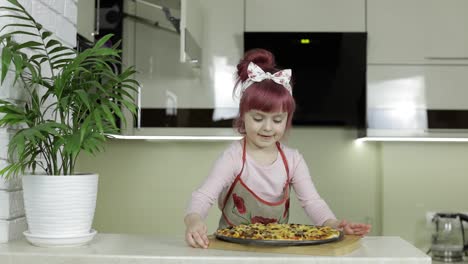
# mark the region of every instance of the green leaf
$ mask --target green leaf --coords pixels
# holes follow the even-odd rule
[[[63,46],[59,47],[57,47],[48,52],[50,54],[52,54],[60,51],[67,50],[71,50],[70,48]]]
[[[17,151],[19,156],[22,156],[25,150],[25,138],[20,136],[15,140],[15,137],[13,137],[12,141],[16,146],[16,151]]]
[[[49,59],[52,61],[53,61],[63,56],[63,57],[67,57],[71,55],[76,55],[76,53],[74,52],[65,52],[67,53],[62,53],[54,56]],[[72,58],[69,58],[69,60],[72,60]]]
[[[109,48],[99,48],[101,49],[96,49],[94,53],[95,53],[96,56],[117,56],[118,54],[118,52]]]
[[[19,12],[24,13],[24,12],[23,10],[11,7],[2,7],[4,6],[0,7],[0,10],[5,10]]]
[[[3,80],[4,81],[9,68],[9,66],[11,62],[12,54],[9,48],[8,47],[4,47],[2,51],[2,65],[1,80],[0,84],[3,84]]]
[[[79,152],[80,148],[80,135],[78,134],[73,134],[65,137],[65,141],[68,143],[64,145],[64,148],[65,154],[72,155],[74,156]]]
[[[17,84],[16,83],[16,82],[23,71],[24,69],[24,63],[26,63],[20,55],[16,54],[14,54],[13,57],[13,61],[15,65],[16,70],[15,73],[15,77],[13,85]]]
[[[6,114],[0,121],[0,126],[4,126],[7,125],[11,126],[23,123],[26,121],[25,117],[21,115],[13,114]]]
[[[54,46],[59,45],[61,46],[62,44],[58,41],[54,39],[52,39],[48,41],[46,45],[46,47],[47,49]]]
[[[55,61],[54,61],[51,63],[53,68],[58,67],[62,67],[67,64],[73,61],[73,59],[71,58],[66,58],[68,59],[63,59]],[[64,65],[62,66],[60,65]]]
[[[55,65],[54,63],[53,69],[61,69],[66,66],[67,66],[68,63],[60,63],[62,64],[57,64]]]
[[[126,70],[119,75],[119,78],[122,80],[124,80],[131,76],[131,75],[135,73],[136,72],[129,69]]]
[[[42,46],[42,43],[41,43],[34,41],[28,41],[24,43],[17,46],[16,45],[14,49],[15,51],[25,48],[31,48],[35,47]]]
[[[96,109],[93,113],[95,121],[97,127],[99,132],[103,132],[104,130],[102,121],[100,113],[99,113]]]
[[[109,104],[113,110],[116,115],[122,120],[125,122],[126,120],[124,117],[124,116],[119,106],[116,104],[112,102],[109,102]]]
[[[43,58],[39,61],[38,66],[39,66],[43,63],[49,60],[47,59],[49,58],[45,57]]]
[[[23,6],[16,0],[9,0],[7,1],[14,5],[22,9],[23,10],[24,10]]]
[[[33,65],[29,63],[29,64],[26,65],[26,66],[31,74],[32,75],[32,79],[37,79],[38,77],[38,69],[33,66]]]
[[[47,58],[47,56],[43,54],[38,54],[31,56],[30,60],[35,60],[41,58]]]
[[[127,101],[120,101],[126,106],[124,107],[128,108],[128,110],[135,114],[136,112],[137,107],[136,106],[133,102]]]
[[[87,116],[83,122],[80,127],[80,142],[83,142],[86,134],[89,128],[90,118],[90,116]]]
[[[98,48],[104,45],[113,35],[114,34],[108,34],[106,35],[99,40],[94,46],[94,48]]]
[[[139,86],[140,85],[138,81],[131,79],[127,79],[122,81],[124,83],[128,83],[126,82],[132,83],[136,86]]]
[[[0,176],[2,176],[6,179],[10,179],[12,176],[16,176],[13,172],[16,165],[14,164],[8,164],[6,167],[1,170],[0,171]]]
[[[39,71],[41,67],[41,61],[43,60],[39,61],[34,60],[30,62],[35,65],[33,67],[35,66],[38,70]]]
[[[36,37],[37,35],[33,33],[26,31],[19,30],[11,32],[10,32],[4,35],[0,36],[0,41],[2,41],[4,39],[11,38],[11,36],[18,35],[25,35],[32,36]]]
[[[107,105],[103,104],[102,103],[101,108],[102,108],[104,113],[105,113],[107,120],[108,121],[110,121],[113,127],[117,127],[115,120],[115,116],[112,113],[110,109]]]
[[[43,40],[44,40],[52,35],[53,35],[53,33],[49,31],[45,31],[41,34],[43,35],[41,36]]]
[[[28,24],[19,24],[13,23],[15,24],[8,24],[4,26],[0,29],[0,32],[4,30],[4,29],[8,27],[23,28],[36,28],[32,25]],[[1,17],[10,17],[30,21],[29,18],[25,17],[21,17],[12,15],[3,15],[5,16],[0,16]],[[32,36],[37,36],[37,35],[31,32],[30,32]]]
[[[78,90],[74,91],[85,104],[88,110],[91,110],[91,107],[88,94],[85,91],[80,89],[81,90]]]
[[[9,17],[23,20],[30,21],[32,21],[28,18],[30,17],[25,17],[13,15],[1,15],[0,17]]]

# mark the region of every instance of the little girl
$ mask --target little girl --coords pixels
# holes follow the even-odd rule
[[[276,68],[273,54],[263,49],[254,49],[246,53],[244,57],[237,66],[238,80],[235,87],[241,86],[241,96],[238,116],[234,125],[244,138],[231,144],[216,161],[209,175],[199,189],[193,192],[184,220],[186,225],[186,242],[193,247],[207,248],[209,243],[206,226],[203,221],[209,209],[217,199],[222,215],[219,222],[219,228],[235,225],[253,223],[268,223],[272,222],[287,223],[289,217],[290,187],[293,187],[297,197],[308,216],[316,225],[325,225],[342,229],[345,234],[366,235],[370,230],[370,225],[337,220],[325,201],[320,197],[311,180],[308,168],[302,156],[297,150],[289,148],[279,142],[290,127],[295,105],[290,84],[291,70],[280,70]]]

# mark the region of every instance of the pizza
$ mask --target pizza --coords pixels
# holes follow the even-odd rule
[[[341,234],[339,230],[326,226],[317,226],[301,224],[290,224],[268,223],[269,224],[254,223],[254,224],[231,226],[227,228],[216,230],[216,236],[241,239],[254,240],[264,240],[287,241],[320,241],[334,239],[338,239]]]

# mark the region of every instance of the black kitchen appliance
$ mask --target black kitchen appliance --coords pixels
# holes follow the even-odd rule
[[[366,99],[366,79],[367,33],[363,32],[244,32],[244,51],[256,48],[261,48],[271,51],[275,56],[278,67],[292,69],[293,77],[293,93],[297,106],[293,121],[293,125],[318,126],[340,126],[363,127],[365,123]]]

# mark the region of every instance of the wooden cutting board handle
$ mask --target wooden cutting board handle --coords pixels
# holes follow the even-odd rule
[[[259,246],[240,244],[227,242],[216,239],[212,234],[209,237],[210,242],[209,249],[229,250],[236,251],[241,251],[258,252],[269,253],[292,254],[310,255],[321,256],[341,256],[350,253],[360,247],[360,236],[346,235],[340,241],[316,245],[292,246],[281,247],[275,246]]]

